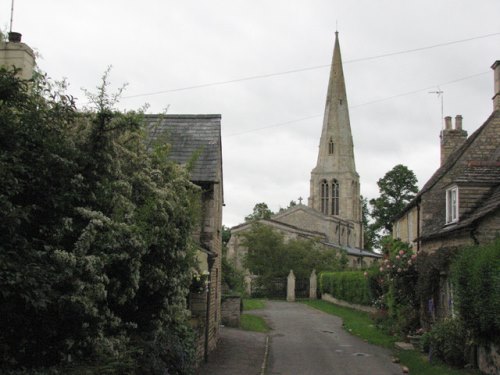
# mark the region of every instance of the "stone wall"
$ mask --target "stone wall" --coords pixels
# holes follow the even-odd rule
[[[240,324],[241,306],[241,296],[222,296],[221,311],[222,324],[229,327],[233,327],[237,328]]]

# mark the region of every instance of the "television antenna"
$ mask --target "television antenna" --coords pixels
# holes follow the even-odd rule
[[[441,90],[438,86],[436,91],[430,91],[427,93],[436,94],[437,96],[441,102],[441,119],[443,122],[444,116],[444,91]]]
[[[12,0],[11,3],[11,9],[10,26],[10,30],[8,31],[12,32],[13,19],[14,7],[14,0]]]

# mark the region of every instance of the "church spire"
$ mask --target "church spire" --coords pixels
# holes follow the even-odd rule
[[[359,178],[355,166],[353,143],[349,115],[348,104],[338,33],[335,32],[335,42],[327,93],[322,130],[316,167],[311,171],[311,180],[309,206],[327,215],[338,216],[343,219],[358,222],[361,218],[360,211]]]
[[[336,32],[336,36],[326,100],[322,131],[316,168],[326,172],[355,171],[355,167],[352,136],[351,131],[347,98],[338,33]]]

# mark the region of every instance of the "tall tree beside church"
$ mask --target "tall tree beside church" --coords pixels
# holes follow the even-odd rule
[[[371,217],[375,220],[371,227],[375,233],[388,234],[392,231],[392,219],[403,210],[407,203],[409,203],[418,191],[417,180],[415,173],[403,165],[399,164],[385,174],[383,178],[379,179],[377,183],[379,187],[380,197],[370,200],[370,204],[372,208],[371,213]]]
[[[362,212],[363,234],[363,241],[364,239],[363,248],[366,250],[372,250],[375,245],[375,241],[376,237],[373,229],[369,222],[370,215],[369,208],[368,199],[362,196],[361,195],[362,203]]]
[[[269,208],[267,204],[263,202],[259,203],[258,203],[254,206],[252,214],[249,215],[245,217],[245,222],[257,221],[258,220],[264,219],[268,219],[274,214]]]

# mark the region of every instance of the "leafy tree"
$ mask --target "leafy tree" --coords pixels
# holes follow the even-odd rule
[[[269,219],[274,214],[269,208],[267,204],[263,202],[259,203],[258,203],[254,206],[252,214],[249,215],[245,217],[245,222],[257,221],[258,220],[265,219]]]
[[[373,232],[381,232],[387,234],[392,231],[392,219],[403,210],[407,203],[409,203],[418,191],[417,183],[417,179],[413,171],[409,170],[406,166],[399,164],[385,174],[383,178],[379,179],[377,183],[379,187],[380,197],[369,200],[372,207],[371,215],[375,222],[371,225]]]
[[[251,273],[260,276],[261,284],[265,287],[271,287],[271,281],[273,278],[286,277],[291,269],[298,278],[308,278],[314,268],[317,272],[326,271],[334,271],[341,270],[345,265],[343,257],[337,253],[335,249],[328,248],[317,241],[309,239],[290,239],[286,241],[283,235],[279,232],[274,230],[269,226],[258,223],[254,223],[249,231],[243,234],[243,240],[242,244],[246,247],[248,251],[244,261],[244,265]]]
[[[291,208],[296,206],[297,205],[296,201],[292,200],[291,200],[289,204],[286,208],[281,208],[279,209],[279,213],[283,212]]]
[[[188,292],[193,255],[190,232],[195,222],[193,202],[198,201],[198,191],[189,181],[187,171],[169,161],[166,146],[157,145],[151,153],[145,149],[141,112],[121,113],[113,109],[114,98],[107,94],[107,73],[94,100],[95,108],[83,114],[75,110],[73,99],[63,93],[64,85],[55,86],[41,75],[31,82],[20,80],[13,71],[0,70],[0,238],[0,369],[85,363],[91,373],[123,374],[130,373],[157,374],[184,374],[190,371],[193,353],[192,334],[187,325],[186,296]]]
[[[375,245],[375,234],[372,226],[370,225],[369,220],[370,213],[369,212],[368,201],[366,197],[362,197],[362,214],[363,234],[363,238],[364,242],[363,247],[367,250],[372,250]]]
[[[222,225],[222,244],[223,246],[227,246],[227,244],[229,241],[231,237],[231,229],[228,227],[224,225]]]

